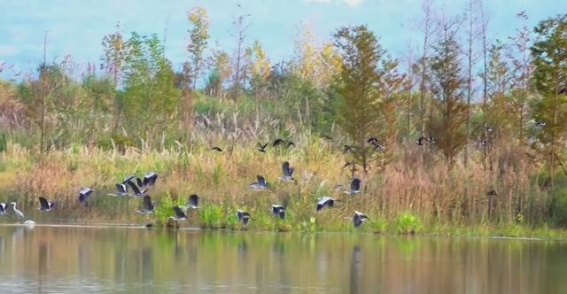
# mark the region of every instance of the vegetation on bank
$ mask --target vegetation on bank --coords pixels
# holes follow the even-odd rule
[[[426,233],[472,231],[476,233],[503,231],[505,235],[558,234],[567,224],[567,171],[566,166],[567,109],[567,45],[563,39],[567,30],[567,14],[541,20],[533,30],[524,26],[505,43],[490,40],[481,0],[471,0],[465,19],[433,15],[431,4],[425,3],[422,54],[407,54],[407,60],[393,57],[381,45],[378,37],[365,26],[338,27],[330,40],[321,40],[305,27],[298,36],[293,60],[273,65],[259,42],[246,40],[247,14],[235,19],[235,34],[239,36],[234,55],[208,46],[209,25],[206,9],[193,9],[188,13],[190,42],[187,47],[190,59],[176,72],[157,35],[142,36],[134,32],[128,39],[119,28],[103,38],[101,65],[76,65],[69,55],[62,62],[43,63],[22,81],[0,80],[0,187],[6,201],[15,201],[28,213],[36,209],[38,195],[59,203],[54,214],[40,214],[40,218],[78,222],[147,222],[135,212],[141,201],[107,196],[126,176],[155,170],[161,177],[149,193],[157,203],[156,221],[163,224],[174,204],[185,204],[188,194],[200,194],[202,209],[191,214],[188,224],[208,228],[240,229],[235,213],[237,209],[247,209],[252,215],[250,229],[286,231],[353,231],[351,219],[355,209],[364,212],[371,220],[359,229],[371,232]],[[336,184],[347,185],[352,177],[362,178],[364,192],[351,196],[335,191]],[[295,184],[277,182],[283,160],[296,167]],[[245,188],[260,173],[273,185],[268,192],[252,192]],[[335,208],[315,213],[316,198],[331,195],[340,199]],[[87,186],[96,190],[91,207],[77,204],[78,188]],[[295,146],[288,149],[270,146],[265,154],[256,147],[277,138],[294,141]],[[271,216],[270,204],[287,204],[288,216],[282,221]],[[205,86],[197,88],[197,81],[204,76]],[[519,13],[519,19],[526,20],[526,13]],[[480,32],[481,38],[473,38],[473,32]],[[215,145],[224,152],[210,150]]]

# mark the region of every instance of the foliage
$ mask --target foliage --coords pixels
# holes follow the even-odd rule
[[[374,150],[368,147],[367,139],[380,129],[381,112],[383,105],[383,98],[380,86],[382,82],[378,66],[385,53],[374,34],[364,26],[356,27],[341,27],[334,35],[336,48],[342,58],[342,70],[337,76],[335,89],[341,98],[339,109],[339,123],[349,137],[354,148],[353,155],[356,162],[362,165],[365,172],[369,169],[369,163],[373,157]]]

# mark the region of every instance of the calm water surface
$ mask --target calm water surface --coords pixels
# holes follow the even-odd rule
[[[563,242],[475,238],[384,237],[359,233],[339,234],[309,234],[237,232],[170,231],[157,229],[36,226],[32,229],[13,226],[0,226],[0,293],[433,293],[437,294],[450,293],[567,293],[567,243]]]

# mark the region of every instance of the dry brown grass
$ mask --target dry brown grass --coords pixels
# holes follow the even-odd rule
[[[392,162],[383,169],[373,168],[369,173],[356,175],[363,180],[364,192],[354,197],[334,191],[333,187],[337,184],[348,186],[350,179],[349,172],[340,169],[348,158],[324,140],[305,138],[295,143],[298,147],[288,151],[271,149],[265,154],[257,152],[254,143],[236,145],[233,152],[218,153],[210,150],[211,143],[207,141],[189,147],[181,145],[171,150],[153,151],[142,151],[132,148],[126,150],[124,154],[93,148],[77,148],[51,152],[40,159],[11,143],[3,156],[6,167],[0,174],[0,190],[9,191],[9,197],[24,206],[36,205],[37,196],[42,195],[61,204],[61,210],[81,221],[140,221],[134,212],[138,204],[131,201],[117,202],[115,197],[101,209],[97,206],[77,211],[78,188],[87,186],[96,189],[96,199],[113,198],[105,195],[114,191],[114,184],[131,174],[141,175],[147,171],[156,171],[160,176],[158,183],[149,193],[159,203],[162,196],[183,201],[191,192],[202,196],[203,205],[218,204],[228,207],[247,207],[251,212],[262,213],[268,210],[270,204],[290,201],[295,220],[304,221],[314,214],[316,198],[327,195],[340,198],[336,213],[317,213],[318,223],[327,228],[349,226],[344,217],[351,217],[353,209],[363,211],[373,219],[394,220],[406,211],[417,216],[426,224],[475,225],[509,223],[517,222],[519,217],[524,221],[536,224],[545,218],[548,200],[547,195],[538,189],[534,182],[534,167],[519,155],[522,151],[504,148],[493,152],[493,171],[486,170],[480,162],[480,154],[467,170],[459,163],[451,169],[434,153],[410,145],[406,151],[395,153]],[[277,178],[281,173],[281,163],[286,160],[296,167],[296,184],[279,183]],[[267,192],[255,192],[247,190],[247,185],[255,180],[257,174],[265,175],[273,188]],[[499,193],[496,197],[487,197],[487,192],[493,189]],[[422,164],[420,152],[425,152]],[[120,213],[127,208],[131,213]]]

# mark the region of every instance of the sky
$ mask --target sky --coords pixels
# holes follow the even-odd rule
[[[254,39],[258,39],[273,62],[291,58],[298,25],[307,22],[311,24],[321,39],[329,39],[333,31],[340,26],[366,24],[378,36],[383,47],[394,57],[399,57],[408,51],[408,45],[416,50],[422,36],[420,25],[422,17],[422,0],[209,0],[73,0],[29,0],[9,1],[0,1],[0,60],[1,78],[12,77],[16,73],[33,71],[43,59],[43,45],[45,32],[47,32],[47,62],[59,62],[68,54],[77,64],[98,63],[102,52],[101,42],[104,35],[114,32],[117,22],[121,23],[121,31],[127,36],[134,31],[143,34],[157,33],[161,37],[166,36],[166,54],[177,70],[188,57],[184,49],[187,43],[187,31],[190,27],[186,13],[195,6],[203,7],[208,11],[211,23],[211,38],[210,45],[231,52],[236,46],[233,22],[238,15],[249,14],[249,27],[247,33],[247,43],[252,43]],[[558,9],[567,7],[567,0],[483,0],[489,17],[489,40],[507,38],[524,25],[532,28],[539,21],[565,11]],[[469,0],[431,0],[436,14],[452,16],[463,14]],[[515,14],[525,10],[529,17],[527,21],[518,20]]]

